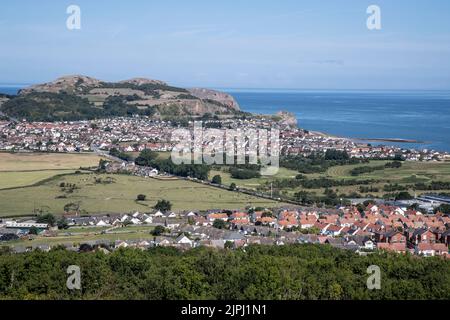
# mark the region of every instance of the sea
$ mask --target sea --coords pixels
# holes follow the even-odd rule
[[[284,90],[262,89],[241,89],[219,88],[221,90],[233,95],[244,111],[263,114],[274,114],[281,110],[293,113],[297,118],[299,127],[312,131],[320,131],[334,136],[352,138],[375,145],[393,145],[406,148],[423,149],[430,149],[450,152],[450,91],[339,91],[317,90]],[[24,86],[14,85],[0,85],[0,93],[15,94]],[[407,143],[399,142],[371,140],[372,139],[398,139],[412,141]]]
[[[430,149],[450,152],[450,91],[334,91],[312,90],[266,90],[244,89],[221,89],[234,96],[244,111],[263,114],[274,114],[281,110],[293,113],[297,118],[299,127],[309,130],[323,132],[335,136],[353,138],[376,145],[392,145],[406,148],[423,149]],[[415,143],[372,141],[369,139],[392,139],[413,140]]]

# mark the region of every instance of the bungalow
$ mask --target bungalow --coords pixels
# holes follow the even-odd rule
[[[230,217],[231,219],[236,220],[242,220],[240,219],[248,220],[248,216],[247,213],[240,212],[237,212],[233,213]]]
[[[197,226],[207,226],[208,224],[208,222],[205,217],[201,216],[196,216],[192,219],[194,220],[194,224]]]
[[[160,211],[159,210],[153,214],[153,217],[162,217],[165,215]]]
[[[407,252],[406,244],[404,243],[388,243],[384,242],[386,243],[377,243],[377,248],[378,250],[382,250],[391,251],[399,253],[403,253]]]
[[[222,220],[226,222],[228,219],[228,215],[225,213],[210,213],[212,214],[208,214],[207,219],[208,217],[208,221],[212,223],[213,222],[216,220]]]
[[[243,240],[245,240],[245,236],[239,233],[235,232],[230,232],[232,233],[227,233],[224,237],[223,235],[223,239],[225,242],[229,241],[233,242]]]
[[[197,216],[197,214],[191,211],[192,212],[187,213],[186,216],[189,217],[193,217]]]
[[[234,226],[249,225],[250,223],[251,222],[247,219],[235,219],[231,221],[231,224]]]
[[[143,217],[143,222],[147,224],[152,224],[153,222],[153,218],[150,216],[145,215],[147,216]]]
[[[324,230],[323,234],[328,235],[334,236],[338,236],[344,228],[345,227],[334,225],[335,224],[331,224]]]
[[[173,242],[171,239],[167,238],[158,238],[156,241],[156,245],[159,246],[170,246],[174,243]]]
[[[300,219],[300,223],[301,229],[308,229],[312,228],[317,220],[315,217],[316,216],[302,216]]]
[[[274,226],[276,222],[276,220],[275,218],[266,216],[267,217],[261,217],[256,220],[256,222],[260,222],[262,226],[263,225]]]
[[[448,246],[442,243],[419,243],[415,248],[415,253],[419,255],[428,256],[433,256],[437,255],[441,256],[449,254],[448,253]]]
[[[165,216],[167,218],[177,218],[177,214],[173,212],[169,212],[171,213],[166,213]]]
[[[178,237],[177,237],[175,241],[177,244],[188,245],[191,247],[193,246],[193,242],[187,236],[183,234],[182,234]]]
[[[99,220],[96,224],[96,226],[109,226],[109,223],[103,220]]]

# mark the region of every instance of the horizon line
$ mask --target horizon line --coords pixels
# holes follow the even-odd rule
[[[435,92],[450,91],[450,88],[444,89],[425,89],[403,88],[396,88],[392,89],[382,88],[304,88],[282,87],[238,87],[216,86],[186,86],[182,85],[179,87],[186,88],[201,88],[217,90],[246,90],[269,91],[271,90],[276,91],[389,91],[393,92],[398,91],[405,91],[412,92],[410,91]],[[0,87],[18,88],[30,86],[44,83],[46,82],[34,82],[32,83],[0,83]]]

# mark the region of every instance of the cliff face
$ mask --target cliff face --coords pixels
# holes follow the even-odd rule
[[[204,100],[211,100],[219,102],[226,106],[227,106],[232,109],[239,111],[241,109],[240,108],[234,97],[226,93],[208,89],[198,88],[191,88],[193,89],[189,89],[189,90],[192,95]]]
[[[33,114],[33,120],[52,118],[52,113],[63,114],[71,113],[71,107],[83,105],[75,113],[81,112],[81,115],[71,120],[83,119],[83,112],[89,114],[86,118],[104,115],[142,114],[160,116],[202,115],[206,113],[217,114],[230,114],[241,111],[239,106],[233,97],[225,93],[202,88],[187,89],[171,86],[163,81],[140,78],[135,78],[118,82],[106,82],[90,77],[79,75],[61,77],[49,83],[35,85],[21,90],[15,101],[6,105],[4,111],[12,115],[27,118],[29,114]],[[46,111],[45,117],[39,116],[47,104],[51,112]],[[38,103],[39,108],[33,106]],[[121,112],[124,108],[127,112]],[[94,110],[89,110],[90,106]],[[64,119],[68,119],[66,115]]]

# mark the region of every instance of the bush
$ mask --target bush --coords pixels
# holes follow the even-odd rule
[[[215,184],[221,185],[222,183],[222,179],[220,175],[215,175],[212,179],[212,183]]]
[[[141,194],[137,195],[137,196],[136,200],[139,201],[145,201],[146,199],[146,195],[142,194]]]

